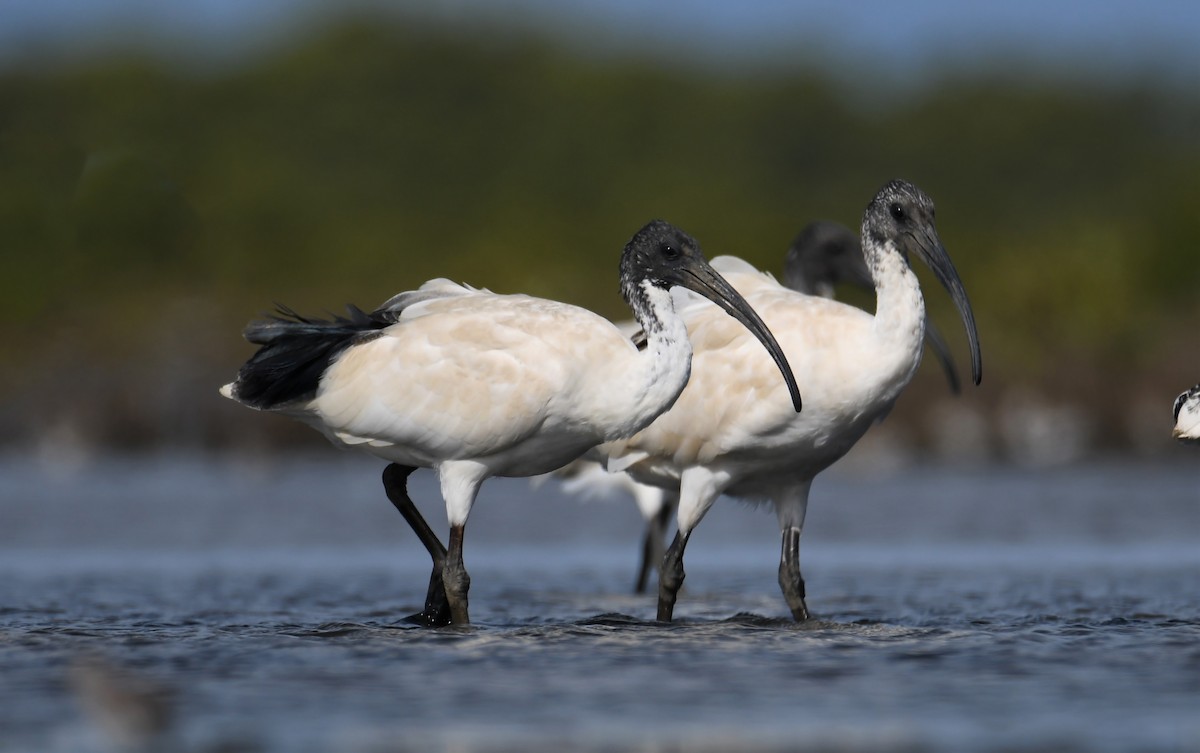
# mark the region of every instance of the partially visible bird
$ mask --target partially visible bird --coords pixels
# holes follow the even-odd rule
[[[874,291],[874,282],[867,267],[858,235],[842,224],[831,221],[814,221],[805,226],[792,242],[785,256],[783,282],[786,287],[803,294],[830,299],[835,297],[836,288],[843,284],[866,291]],[[596,462],[581,458],[559,471],[564,478],[563,489],[568,493],[591,497],[625,494],[632,496],[644,521],[641,555],[635,586],[635,593],[645,593],[651,571],[657,571],[666,549],[665,537],[678,500],[677,491],[640,484],[622,472],[608,473]],[[960,394],[960,382],[949,346],[932,323],[927,321],[925,337],[942,367],[952,393]],[[636,323],[623,322],[616,325],[638,338]]]
[[[857,234],[838,222],[820,220],[808,223],[792,241],[785,255],[783,284],[792,290],[809,295],[832,299],[837,285],[845,283],[870,291],[874,289]]]
[[[632,435],[673,404],[688,381],[692,348],[684,324],[674,310],[670,289],[681,285],[712,301],[747,328],[766,347],[788,385],[786,391],[793,410],[801,410],[800,393],[777,341],[742,297],[709,266],[694,238],[666,222],[650,221],[626,243],[620,262],[620,291],[647,336],[647,346],[640,351],[614,325],[591,311],[563,303],[524,295],[501,295],[437,279],[394,297],[370,314],[349,306],[349,315],[328,320],[309,319],[282,308],[278,316],[248,325],[244,336],[259,348],[221,393],[249,407],[285,414],[313,426],[337,446],[360,449],[391,462],[382,475],[386,493],[430,553],[434,565],[424,609],[412,619],[430,625],[467,624],[469,579],[463,560],[465,525],[482,481],[492,476],[530,476],[555,470],[598,443]],[[416,467],[432,467],[438,474],[450,529],[449,546],[443,545],[407,494],[407,478]]]
[[[1200,383],[1176,397],[1173,407],[1175,425],[1172,432],[1173,437],[1182,443],[1200,443]]]
[[[982,364],[973,314],[961,281],[935,230],[933,201],[913,184],[894,180],[879,190],[864,212],[861,234],[865,260],[876,291],[875,315],[848,305],[792,291],[740,259],[722,256],[713,262],[773,328],[805,390],[805,410],[798,414],[788,408],[787,399],[767,377],[766,362],[747,345],[746,338],[714,316],[715,309],[697,300],[679,307],[694,346],[692,378],[673,407],[632,438],[603,444],[590,455],[606,461],[610,470],[627,470],[636,481],[679,491],[678,531],[664,558],[659,586],[658,619],[670,621],[684,576],[683,554],[692,532],[716,499],[723,494],[770,503],[776,511],[782,536],[779,583],[794,619],[803,620],[809,616],[797,551],[814,476],[843,456],[881,416],[888,412],[917,369],[922,354],[926,317],[919,281],[909,265],[912,255],[929,265],[951,295],[962,317],[971,349],[973,382],[980,383]]]
[[[141,751],[175,750],[174,741],[169,739],[174,729],[176,689],[99,654],[84,654],[76,657],[69,665],[68,681],[83,709],[112,744],[114,750]]]

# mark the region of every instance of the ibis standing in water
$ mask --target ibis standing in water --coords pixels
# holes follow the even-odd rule
[[[790,289],[807,295],[833,299],[837,285],[844,285],[873,292],[876,286],[865,263],[859,236],[841,223],[822,220],[809,223],[796,236],[785,255],[783,284]],[[581,458],[560,471],[564,477],[563,489],[569,493],[592,497],[612,492],[629,494],[634,500],[645,522],[640,565],[635,583],[635,593],[646,591],[650,572],[659,567],[666,549],[665,540],[668,526],[678,503],[677,490],[669,490],[636,482],[625,473],[608,473],[601,464]],[[927,321],[925,336],[941,366],[953,394],[960,394],[960,380],[948,345],[932,323]],[[641,334],[631,330],[635,323],[622,323],[618,326],[640,340]],[[714,259],[713,264],[725,263]]]
[[[559,302],[522,295],[500,295],[438,279],[398,295],[370,314],[350,306],[348,316],[325,320],[310,319],[283,308],[278,316],[248,325],[244,337],[259,348],[221,393],[245,405],[294,417],[321,431],[334,445],[356,448],[390,461],[382,476],[386,493],[430,553],[434,565],[424,610],[411,618],[427,625],[467,624],[469,577],[462,558],[465,526],[481,483],[490,476],[532,476],[556,469],[597,444],[633,435],[674,403],[690,377],[691,346],[684,323],[674,311],[669,289],[679,285],[706,297],[746,327],[766,348],[784,379],[792,410],[800,410],[800,393],[780,346],[754,310],[706,261],[694,239],[666,222],[653,221],[638,231],[626,245],[620,261],[620,291],[647,335],[647,348],[639,351],[614,325],[591,311]],[[437,471],[450,529],[448,547],[443,545],[407,495],[407,478],[417,466]]]
[[[720,494],[768,502],[775,508],[782,535],[779,582],[794,620],[805,620],[809,615],[799,563],[799,543],[813,477],[843,456],[892,406],[919,366],[926,327],[924,299],[909,260],[912,255],[929,265],[951,295],[964,322],[971,350],[973,382],[981,382],[981,357],[973,314],[962,283],[934,227],[934,204],[917,186],[894,180],[883,187],[865,209],[861,232],[864,256],[877,296],[875,315],[849,305],[792,291],[739,259],[728,257],[713,262],[776,333],[805,392],[804,412],[796,413],[769,375],[770,362],[758,357],[739,333],[720,320],[715,309],[697,301],[679,308],[693,343],[693,370],[690,382],[672,408],[634,436],[599,446],[592,455],[606,460],[611,471],[627,471],[637,481],[679,491],[678,531],[664,558],[659,586],[658,619],[670,621],[684,576],[683,553],[694,529]]]
[[[1183,443],[1200,443],[1200,383],[1176,397],[1173,407],[1175,425],[1173,429],[1173,437]]]

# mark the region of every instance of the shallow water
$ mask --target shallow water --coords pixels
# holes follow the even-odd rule
[[[120,723],[124,712],[89,713],[88,677],[131,688],[141,681],[171,692],[171,715],[160,734],[138,738],[139,749],[183,751],[769,750],[1200,751],[1200,466],[1101,465],[1050,471],[916,469],[882,476],[831,472],[817,481],[801,553],[814,621],[791,624],[775,582],[777,530],[768,512],[722,501],[698,529],[688,550],[688,580],[672,626],[654,623],[654,598],[630,594],[641,523],[631,503],[567,500],[553,482],[531,491],[527,482],[497,480],[486,484],[468,530],[467,563],[472,575],[472,628],[425,630],[398,621],[419,606],[428,577],[428,559],[380,492],[377,463],[335,458],[252,464],[183,459],[111,461],[56,475],[29,459],[8,459],[0,468],[0,751],[80,751],[124,749],[106,724]],[[413,497],[435,502],[431,478],[417,476]],[[437,528],[437,505],[421,504]]]

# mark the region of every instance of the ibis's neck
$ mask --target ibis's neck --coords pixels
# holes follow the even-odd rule
[[[925,327],[925,307],[918,280],[904,256],[890,240],[873,243],[867,254],[868,266],[876,288],[877,305],[874,320],[874,328],[884,355],[890,356],[882,360],[890,363],[893,371],[885,377],[899,381],[900,388],[910,380],[921,360]]]
[[[646,334],[646,347],[633,357],[630,367],[622,372],[618,401],[623,404],[620,415],[614,414],[613,431],[606,439],[616,439],[630,436],[651,423],[658,415],[671,407],[686,385],[690,374],[692,350],[685,323],[675,312],[669,292],[646,281],[626,289],[626,298],[637,320]]]

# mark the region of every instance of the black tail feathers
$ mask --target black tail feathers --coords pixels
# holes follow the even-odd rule
[[[396,322],[397,315],[384,309],[369,314],[352,305],[347,306],[348,316],[334,316],[328,320],[305,317],[285,306],[279,305],[276,313],[246,326],[244,337],[261,348],[242,366],[232,387],[232,397],[245,404],[260,409],[270,409],[315,396],[321,377],[338,356],[348,348],[378,335],[379,331]]]

